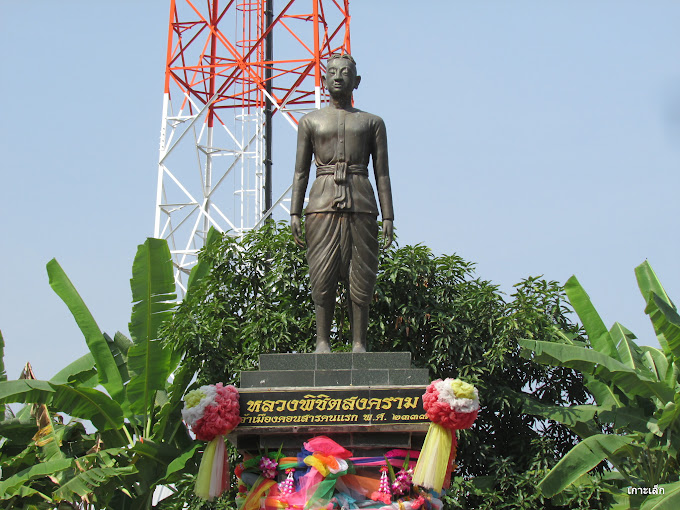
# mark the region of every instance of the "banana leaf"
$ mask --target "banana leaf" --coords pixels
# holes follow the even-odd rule
[[[0,436],[16,443],[24,445],[29,443],[37,430],[37,426],[34,419],[28,419],[15,418],[7,420],[0,421]]]
[[[637,432],[645,434],[656,427],[656,420],[651,416],[644,416],[644,408],[632,406],[626,406],[609,409],[603,409],[599,414],[600,421],[606,423],[611,423],[614,429],[626,428],[633,432]]]
[[[632,437],[602,434],[598,434],[585,439],[569,451],[548,473],[538,485],[544,497],[550,498],[562,491],[596,466],[603,460],[613,455],[618,451],[634,441]]]
[[[124,391],[124,386],[114,359],[107,342],[91,314],[77,291],[56,260],[52,259],[47,265],[47,270],[51,287],[64,302],[71,312],[85,338],[86,342],[94,360],[100,382],[112,398],[122,402]]]
[[[167,483],[172,483],[176,481],[176,478],[184,472],[187,464],[193,459],[197,450],[205,445],[201,443],[195,443],[193,447],[183,453],[168,464],[165,474],[163,478]]]
[[[22,501],[33,496],[37,496],[46,502],[51,503],[55,503],[51,497],[29,486],[22,485],[12,492],[14,493],[7,498],[0,498],[1,499],[9,499],[16,498],[15,500],[10,502],[14,505],[8,508],[12,509],[16,508],[14,504],[17,500]],[[22,510],[44,510],[47,508],[54,508],[50,506],[39,506],[36,504],[25,504],[23,502]]]
[[[610,330],[610,335],[617,347],[619,361],[633,369],[642,373],[649,378],[657,378],[649,369],[643,360],[643,353],[639,346],[633,341],[636,339],[635,335],[617,321]]]
[[[584,375],[584,383],[589,392],[591,393],[599,405],[607,408],[620,407],[624,406],[621,395],[612,387],[604,383],[589,375]]]
[[[164,347],[158,336],[158,332],[162,323],[169,318],[176,304],[175,286],[170,252],[165,240],[153,239],[149,238],[144,244],[139,246],[133,265],[133,276],[131,280],[131,286],[134,305],[129,326],[134,345],[128,350],[128,368],[132,374],[127,389],[127,396],[131,412],[144,416],[146,435],[149,431],[149,416],[155,400],[155,392],[164,389],[169,375],[175,367],[171,366],[171,347]]]
[[[153,428],[153,440],[169,442],[173,440],[178,429],[185,428],[181,419],[182,400],[183,396],[193,377],[195,372],[187,365],[181,367],[174,375],[174,378],[168,389],[168,401],[163,405],[158,413],[156,423]]]
[[[665,291],[663,286],[648,261],[645,261],[635,268],[636,279],[643,298],[647,301],[652,293],[658,295],[665,302],[674,309],[676,308],[672,301]]]
[[[648,346],[642,346],[640,347],[643,354],[643,359],[651,373],[652,372],[659,381],[664,381],[667,385],[672,386],[674,383],[673,370],[669,370],[669,365],[667,357],[661,350]]]
[[[73,387],[66,385],[53,384],[46,381],[25,379],[21,380],[0,382],[0,402],[7,403],[27,403],[48,404],[71,416],[89,420],[101,431],[108,430],[119,430],[123,425],[123,414],[120,405],[104,393],[94,389],[81,387]]]
[[[586,331],[591,345],[597,351],[618,360],[618,354],[615,344],[608,331],[586,292],[580,284],[574,275],[566,281],[565,291],[573,308],[581,320]]]
[[[169,470],[169,466],[177,459],[183,456],[186,452],[168,444],[149,440],[142,442],[138,442],[129,450],[134,456],[132,461],[137,468],[139,473],[136,477],[140,494],[147,490],[152,494],[154,486],[164,483],[165,477]],[[183,460],[186,464],[187,458]],[[170,475],[175,472],[171,470]],[[192,447],[196,445],[195,442]]]
[[[124,334],[119,331],[114,335],[113,342],[120,352],[123,359],[127,364],[128,353],[129,349],[133,344],[131,340],[127,338]]]
[[[196,264],[192,269],[190,273],[187,285],[187,295],[191,292],[192,288],[200,282],[203,278],[209,274],[211,268],[210,263],[199,257],[199,258]],[[205,250],[221,239],[221,235],[214,227],[210,227],[204,247]]]
[[[0,382],[7,380],[7,376],[4,363],[4,349],[5,345],[3,336],[0,330]],[[5,404],[0,404],[0,420],[5,420],[6,408]]]
[[[666,292],[649,263],[646,261],[635,268],[636,277],[639,288],[648,308],[653,295],[657,296],[669,307],[673,310],[677,309]],[[663,324],[657,324],[653,316],[652,309],[648,312],[646,308],[645,312],[649,315],[656,333],[659,342],[665,354],[669,357],[672,351],[665,336],[658,328]]]
[[[19,472],[0,482],[0,500],[8,499],[15,495],[24,484],[34,479],[46,476],[50,476],[70,468],[73,463],[72,459],[57,459],[36,464]]]
[[[670,354],[676,362],[680,361],[680,316],[676,310],[657,294],[652,293],[645,309],[645,313],[649,316],[661,345],[670,351]]]
[[[670,402],[666,405],[661,414],[658,420],[658,426],[660,431],[664,431],[669,428],[672,428],[677,422],[680,415],[680,405],[678,405],[680,399],[680,395],[676,395],[676,402]]]
[[[542,403],[524,394],[523,399],[522,412],[552,420],[563,424],[568,427],[582,438],[592,436],[600,431],[592,426],[595,415],[603,411],[602,406],[592,405],[578,405],[567,407]]]
[[[98,378],[94,358],[90,352],[71,363],[60,371],[49,381],[55,384],[69,384],[78,385],[86,387],[95,387],[98,383]]]
[[[122,380],[125,385],[130,379],[128,368],[128,352],[132,344],[125,336],[118,332],[113,339],[105,333],[104,335],[107,341],[117,366]]]
[[[120,405],[105,394],[95,389],[69,386],[65,385],[51,385],[56,389],[52,403],[53,406],[71,416],[90,420],[99,431],[112,430],[120,430],[123,426],[123,414]]]
[[[41,461],[43,462],[58,459],[62,459],[66,458],[60,447],[62,440],[65,427],[61,424],[55,423],[52,418],[47,407],[43,405],[40,413],[40,427],[38,431],[33,437],[34,442],[41,450],[42,454]]]
[[[133,342],[139,344],[158,337],[158,331],[160,326],[168,317],[176,305],[175,287],[171,257],[169,249],[165,240],[148,238],[144,244],[139,246],[133,264],[131,286],[133,301],[133,311],[129,327]]]
[[[98,487],[110,481],[111,479],[136,473],[138,471],[133,464],[128,466],[114,467],[92,467],[82,470],[76,475],[70,478],[67,482],[62,485],[53,493],[53,497],[62,500],[73,500],[75,495],[81,498],[90,494]]]
[[[518,342],[520,346],[536,353],[535,361],[540,363],[571,368],[581,371],[585,374],[596,374],[603,379],[619,387],[628,395],[638,395],[644,397],[657,397],[664,403],[674,400],[674,389],[661,382],[652,380],[639,372],[625,365],[619,361],[595,350],[571,345],[557,344],[550,342],[523,339]]]
[[[607,510],[624,510],[639,509],[641,505],[645,498],[644,495],[631,494],[623,493],[613,493],[614,501],[612,505]]]
[[[52,400],[54,389],[50,383],[46,381],[31,379],[21,379],[17,380],[0,382],[0,403],[31,403],[42,404]]]
[[[671,484],[663,484],[658,487],[664,489],[664,494],[648,496],[644,501],[639,510],[677,510],[680,506],[680,482],[676,482]]]
[[[4,363],[4,349],[5,345],[3,336],[0,330],[0,381],[7,381],[7,376],[6,371]],[[4,409],[2,409],[3,413],[2,412],[2,417],[4,417]]]

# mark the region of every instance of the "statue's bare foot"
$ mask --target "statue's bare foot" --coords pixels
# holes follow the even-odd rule
[[[353,344],[352,348],[352,352],[357,353],[361,353],[366,352],[366,348],[364,343],[358,341],[354,341]]]
[[[327,340],[317,340],[316,346],[315,353],[330,353],[331,351],[330,346]]]

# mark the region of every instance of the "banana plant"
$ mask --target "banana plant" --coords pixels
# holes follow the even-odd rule
[[[14,419],[0,422],[0,435],[3,439],[0,459],[3,475],[0,485],[1,504],[20,506],[30,502],[38,508],[53,508],[60,502],[78,502],[91,508],[142,509],[151,507],[153,492],[158,485],[172,483],[183,471],[196,469],[194,455],[197,449],[180,417],[181,399],[193,375],[182,370],[170,377],[179,363],[179,354],[159,339],[159,328],[171,315],[176,305],[175,286],[169,248],[164,240],[148,239],[138,249],[133,265],[131,283],[133,306],[129,328],[131,339],[118,332],[112,338],[101,331],[79,294],[56,260],[51,260],[47,265],[50,284],[69,309],[84,336],[89,352],[63,369],[50,380],[22,379],[14,381],[0,381],[0,403],[42,404],[53,413],[48,425],[36,432],[36,420],[25,407]],[[55,412],[73,417],[66,425],[56,419]],[[96,431],[87,433],[82,422],[90,422]]]
[[[593,404],[569,407],[546,406],[525,395],[524,411],[565,424],[583,439],[558,462],[539,484],[542,494],[559,502],[559,494],[571,485],[583,480],[593,468],[605,460],[614,468],[608,476],[616,502],[614,508],[640,508],[644,510],[667,510],[680,508],[680,483],[678,479],[678,455],[680,445],[680,315],[647,261],[635,269],[638,285],[646,303],[645,313],[649,316],[660,347],[640,346],[631,332],[618,323],[607,329],[586,292],[574,276],[565,284],[565,291],[587,334],[587,342],[578,341],[565,334],[561,334],[561,343],[521,339],[522,355],[548,365],[568,367],[582,372],[586,386],[594,398]],[[598,423],[613,432],[602,434]]]

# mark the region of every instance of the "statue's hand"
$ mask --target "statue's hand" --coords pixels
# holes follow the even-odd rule
[[[393,220],[389,219],[385,219],[383,222],[383,230],[384,244],[383,248],[386,249],[390,247],[393,241]]]
[[[291,218],[290,222],[292,234],[294,238],[296,244],[301,247],[304,247],[304,242],[302,241],[301,220],[300,216],[296,214],[291,214]]]

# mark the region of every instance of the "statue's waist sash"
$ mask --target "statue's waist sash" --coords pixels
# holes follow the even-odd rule
[[[345,162],[337,162],[336,164],[317,166],[316,177],[328,175],[333,175],[335,186],[333,204],[333,208],[338,209],[350,209],[352,206],[352,200],[351,196],[348,192],[347,179],[347,175],[362,175],[368,178],[368,169],[366,165],[359,164],[349,165]]]
[[[368,176],[368,169],[366,165],[360,164],[347,165],[346,161],[333,164],[318,166],[316,172],[316,177],[327,175],[333,175],[335,183],[342,183],[346,182],[346,175],[351,174]]]

